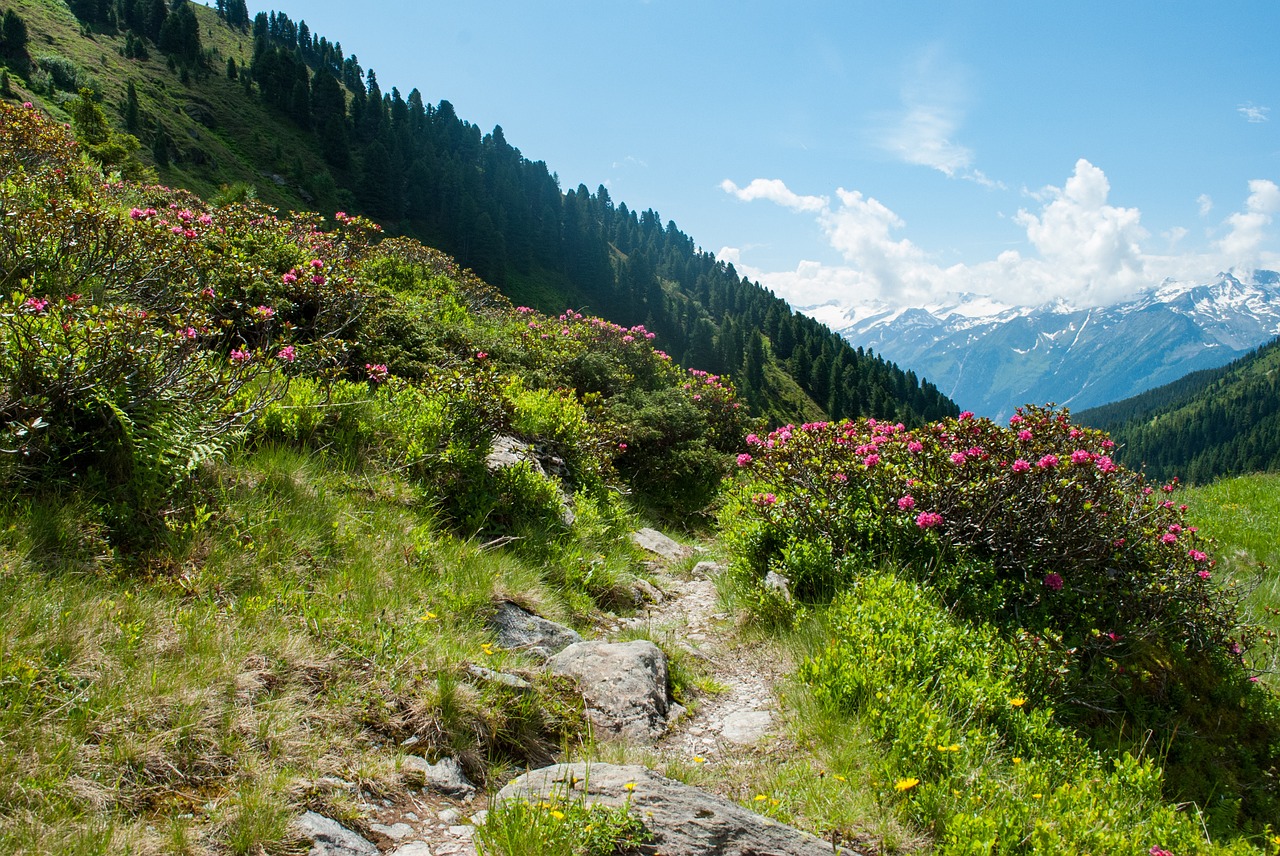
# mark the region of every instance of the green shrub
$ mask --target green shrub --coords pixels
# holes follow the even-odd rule
[[[769,569],[789,573],[801,600],[823,601],[881,561],[895,564],[936,593],[961,619],[994,628],[1023,652],[1029,684],[1051,695],[1058,722],[1078,728],[1096,746],[1121,750],[1140,745],[1145,734],[1163,751],[1166,787],[1178,799],[1197,800],[1216,829],[1254,828],[1278,807],[1274,772],[1280,769],[1280,706],[1245,665],[1255,631],[1241,622],[1235,588],[1215,578],[1215,562],[1173,496],[1177,485],[1148,486],[1141,476],[1113,464],[1106,434],[1072,425],[1066,413],[1032,407],[1017,412],[1007,429],[966,413],[916,432],[872,420],[786,426],[763,438],[751,435],[739,461],[744,476],[722,518],[739,577],[758,587]]]

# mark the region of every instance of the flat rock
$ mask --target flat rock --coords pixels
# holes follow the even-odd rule
[[[527,650],[545,660],[573,644],[583,641],[581,635],[572,629],[540,617],[509,601],[503,601],[487,625],[496,635],[497,646],[511,650]]]
[[[493,670],[475,664],[467,665],[467,672],[473,676],[488,683],[494,683],[521,690],[528,690],[533,687],[529,682],[519,676]]]
[[[649,528],[643,528],[631,535],[632,541],[640,548],[659,556],[668,562],[676,562],[692,556],[695,552],[693,548],[680,544],[659,531]]]
[[[390,856],[433,856],[432,852],[428,844],[423,841],[414,841],[403,845],[391,852]]]
[[[542,800],[555,795],[561,799],[583,797],[591,804],[600,803],[616,807],[629,803],[653,837],[644,852],[659,852],[667,856],[830,856],[834,853],[857,856],[844,848],[834,850],[831,844],[794,828],[779,823],[719,797],[662,776],[645,767],[579,763],[556,765],[527,773],[505,786],[495,798],[495,804],[514,799]]]
[[[366,839],[329,818],[312,811],[308,811],[294,821],[293,828],[303,837],[313,842],[308,856],[379,856],[379,849]]]
[[[420,756],[406,755],[401,763],[401,773],[406,776],[421,777],[424,788],[449,796],[470,796],[476,792],[476,788],[467,778],[460,764],[453,758],[444,758],[433,765]]]
[[[406,823],[399,822],[389,825],[378,823],[370,823],[370,830],[391,839],[394,841],[400,841],[414,834],[414,828]]]
[[[731,742],[744,745],[756,743],[766,735],[772,723],[772,715],[767,711],[740,711],[729,714],[724,718],[721,728],[721,734],[723,738]]]
[[[621,737],[634,741],[652,743],[666,731],[668,720],[668,675],[665,654],[653,643],[642,639],[629,642],[613,643],[598,641],[579,642],[564,649],[548,662],[547,667],[551,672],[576,679],[586,702],[586,713],[603,737]]]

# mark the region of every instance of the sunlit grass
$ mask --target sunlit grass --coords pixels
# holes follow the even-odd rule
[[[407,786],[396,772],[403,739],[418,737],[414,753],[456,756],[482,784],[488,771],[549,762],[584,728],[579,700],[536,670],[528,655],[495,649],[485,623],[495,599],[515,595],[554,618],[573,615],[563,581],[535,562],[441,533],[409,484],[383,472],[342,470],[300,450],[268,448],[232,459],[215,476],[211,506],[220,509],[203,528],[142,563],[123,564],[98,535],[94,508],[81,502],[56,500],[5,508],[0,530],[0,746],[0,851],[20,853],[147,851],[254,853],[279,850],[305,784],[333,775],[393,797]],[[524,693],[470,677],[468,664],[527,674],[535,689]],[[352,813],[340,794],[320,793],[307,801],[340,817]],[[602,552],[611,566],[624,567],[627,559]]]
[[[1188,489],[1185,500],[1191,509],[1191,517],[1216,544],[1215,556],[1234,581],[1246,589],[1245,606],[1251,619],[1273,633],[1280,634],[1280,474],[1256,474],[1219,480],[1209,485]],[[1274,686],[1280,686],[1280,647],[1273,641],[1254,662],[1266,673],[1262,676]]]

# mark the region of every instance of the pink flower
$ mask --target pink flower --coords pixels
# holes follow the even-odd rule
[[[1212,574],[1207,570],[1203,569],[1197,572],[1197,576],[1203,580],[1209,580]]]
[[[1056,467],[1060,461],[1056,455],[1050,453],[1045,455],[1037,462],[1037,466],[1042,469],[1050,469]]]
[[[483,351],[478,351],[476,354],[476,360],[485,360],[488,356],[487,352]]]
[[[388,378],[389,372],[388,367],[384,364],[365,364],[366,373],[369,380],[374,383],[379,383],[383,382]]]
[[[263,305],[259,305],[255,310],[256,314],[263,318],[268,319],[274,317],[275,312],[274,308]]]
[[[45,298],[30,297],[25,300],[22,307],[28,310],[35,314],[43,314],[49,305],[49,300]]]
[[[1078,449],[1073,451],[1070,459],[1072,464],[1083,464],[1090,463],[1093,459],[1092,454],[1086,450],[1082,449]]]
[[[1149,856],[1174,856],[1171,852],[1164,849],[1158,846],[1153,845],[1149,851]]]
[[[753,459],[751,455],[747,453],[742,453],[737,456],[737,465],[740,467],[744,467],[751,463]]]
[[[1029,441],[1033,438],[1032,432],[1028,429],[1023,429],[1018,432],[1017,436],[1020,441]]]
[[[212,224],[213,220],[212,216],[206,213],[199,216],[197,220],[198,223],[203,226],[208,226]]]
[[[1009,424],[1011,427],[1020,424],[1024,421],[1024,417],[1020,415],[1013,415],[1009,420]]]
[[[279,359],[286,362],[293,362],[296,357],[296,351],[294,346],[290,345],[283,348],[278,352],[277,357]]]
[[[32,109],[34,105],[33,104],[33,103],[29,101],[25,101],[22,106],[26,109]]]
[[[917,526],[922,529],[928,529],[939,525],[944,521],[940,513],[924,511],[920,513],[915,520]]]
[[[231,351],[230,356],[231,361],[238,363],[244,363],[251,359],[251,352],[242,348]]]
[[[312,268],[318,270],[324,266],[324,262],[319,259],[313,259],[309,263]]]
[[[619,442],[617,446],[618,450],[622,452],[626,451],[628,447],[627,443],[623,442]]]
[[[194,328],[189,326],[182,331],[182,335],[189,340],[195,339],[197,336],[197,332]]]
[[[905,495],[897,500],[897,505],[899,509],[905,511],[913,509],[916,505],[914,498],[910,495]]]
[[[833,479],[838,482],[843,484],[847,483],[848,479],[847,475],[843,473],[839,473],[834,474]]]
[[[526,314],[530,313],[534,311],[531,307],[525,306],[516,307],[516,311],[522,314]]]
[[[282,282],[285,284],[291,284],[297,282],[298,276],[296,270],[292,270],[282,275]]]
[[[1056,592],[1063,588],[1064,582],[1062,576],[1052,571],[1044,577],[1043,584],[1051,590]]]
[[[744,441],[750,446],[763,446],[764,442],[760,439],[758,435],[754,433],[749,433]]]
[[[321,274],[316,274],[310,277],[310,282],[314,285],[319,286],[324,285],[327,281],[326,277]]]
[[[959,414],[958,421],[966,421],[973,418],[974,414],[972,411],[964,411]]]
[[[874,467],[881,460],[880,455],[876,454],[868,454],[863,460],[863,464],[868,468]]]
[[[957,451],[950,454],[950,459],[953,464],[959,465],[963,465],[967,459],[964,453]]]
[[[1188,555],[1194,562],[1202,562],[1208,560],[1208,555],[1204,552],[1193,549],[1189,551]]]
[[[910,453],[920,453],[924,448],[922,443],[913,439],[907,444],[907,448]]]
[[[1023,459],[1016,459],[1012,465],[1012,471],[1016,473],[1021,473],[1029,471],[1031,467],[1030,463]]]
[[[624,343],[630,343],[635,341],[635,337],[629,334],[623,336],[621,340]]]
[[[1117,470],[1117,466],[1109,456],[1100,456],[1096,462],[1097,469],[1104,473],[1109,473]]]
[[[1161,536],[1160,541],[1165,544],[1173,544],[1177,542],[1178,536],[1170,531]]]
[[[775,494],[771,493],[766,493],[762,494],[758,494],[753,497],[755,504],[761,507],[767,507],[776,504],[777,498]]]

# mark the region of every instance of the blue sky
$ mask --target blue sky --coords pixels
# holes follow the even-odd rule
[[[1011,303],[1038,303],[1061,297],[1081,305],[1108,302],[1163,279],[1203,280],[1226,268],[1280,267],[1280,29],[1280,3],[1269,0],[1234,2],[756,2],[712,3],[693,0],[426,3],[290,0],[278,7],[375,69],[383,91],[419,89],[427,102],[450,100],[460,116],[488,131],[500,123],[510,143],[559,174],[562,188],[605,185],[615,202],[656,210],[695,240],[798,305],[879,301],[900,305],[930,303],[952,292],[978,292]]]

